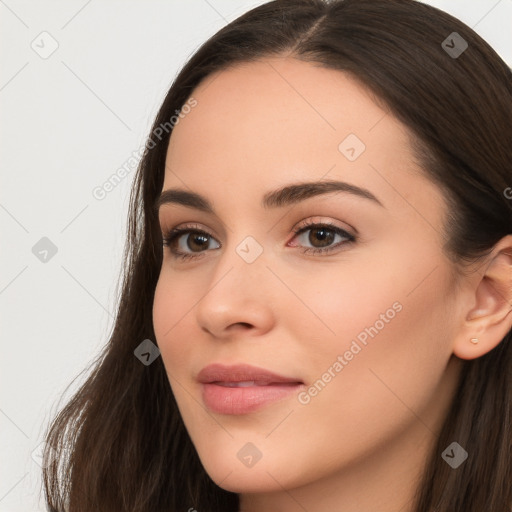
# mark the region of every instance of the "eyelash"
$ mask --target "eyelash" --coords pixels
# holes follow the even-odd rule
[[[302,250],[303,254],[320,254],[324,255],[331,252],[340,246],[350,244],[356,242],[356,237],[348,233],[344,230],[333,224],[328,222],[321,223],[315,222],[310,222],[299,227],[293,230],[294,238],[302,233],[315,228],[328,228],[327,230],[346,238],[347,240],[340,242],[333,246],[325,248],[306,248]],[[211,234],[201,229],[190,226],[183,226],[185,227],[171,229],[163,234],[163,245],[169,247],[170,251],[175,258],[182,260],[188,260],[197,258],[202,256],[207,251],[202,251],[198,253],[184,253],[171,248],[174,241],[184,234],[189,234],[193,233],[200,234],[213,238]]]

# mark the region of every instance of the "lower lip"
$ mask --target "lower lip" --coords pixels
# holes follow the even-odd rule
[[[202,385],[202,397],[205,404],[212,412],[231,415],[244,414],[257,410],[265,405],[287,397],[292,394],[297,392],[304,386],[301,384],[274,384],[262,386],[236,387],[228,387],[219,385],[212,383],[206,383]]]

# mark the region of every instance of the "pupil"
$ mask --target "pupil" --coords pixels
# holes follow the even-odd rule
[[[329,230],[327,230],[323,228],[316,228],[311,231],[310,239],[311,245],[315,245],[314,241],[312,237],[313,233],[317,233],[317,239],[319,239],[322,243],[321,247],[330,245],[332,243],[334,236],[333,232]]]
[[[202,249],[206,243],[206,247],[208,243],[208,237],[202,234],[197,234],[192,237],[193,243],[192,241],[192,245],[196,245],[195,244],[198,239],[202,239],[203,242],[198,244],[197,245],[198,249]],[[190,243],[189,244],[189,248],[193,250],[194,248],[193,246],[192,248]],[[189,240],[190,242],[190,237],[189,236]]]

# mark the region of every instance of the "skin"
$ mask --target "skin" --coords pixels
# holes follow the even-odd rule
[[[180,188],[201,193],[212,202],[217,215],[170,203],[159,210],[162,230],[192,223],[211,234],[210,243],[201,250],[182,234],[179,249],[201,255],[197,260],[180,261],[166,247],[155,295],[153,316],[156,338],[181,415],[206,471],[221,488],[241,494],[241,511],[359,511],[409,512],[419,477],[449,409],[464,359],[479,357],[493,348],[510,329],[511,240],[506,236],[480,269],[456,283],[452,264],[442,251],[441,228],[446,206],[440,189],[425,177],[414,159],[407,129],[372,98],[363,87],[346,74],[284,56],[266,59],[213,74],[192,93],[198,104],[174,127],[168,151],[163,189]],[[397,302],[403,307],[364,346],[307,404],[301,404],[295,394],[245,415],[218,415],[205,408],[196,376],[209,363],[247,363],[303,380],[307,390],[351,347],[351,343]],[[260,203],[264,193],[292,182],[337,179],[369,189],[383,205],[342,192],[316,196],[292,206],[265,210]],[[313,229],[294,236],[293,230],[307,220],[332,223],[359,238],[326,254],[304,254],[300,249],[323,246]],[[337,147],[352,132],[367,146],[355,161],[349,161]],[[261,255],[249,265],[235,249],[249,235],[264,249]],[[248,442],[254,443],[263,456],[253,467],[245,467],[236,454]],[[476,345],[468,341],[474,336],[482,340]],[[345,239],[337,235],[330,247]]]

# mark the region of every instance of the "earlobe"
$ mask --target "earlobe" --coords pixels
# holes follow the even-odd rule
[[[496,347],[512,329],[512,235],[507,235],[497,244],[484,265],[485,271],[479,273],[479,278],[475,281],[475,285],[472,289],[474,294],[473,307],[467,312],[463,328],[458,334],[454,343],[453,352],[459,358],[468,360],[477,358],[486,354]]]

